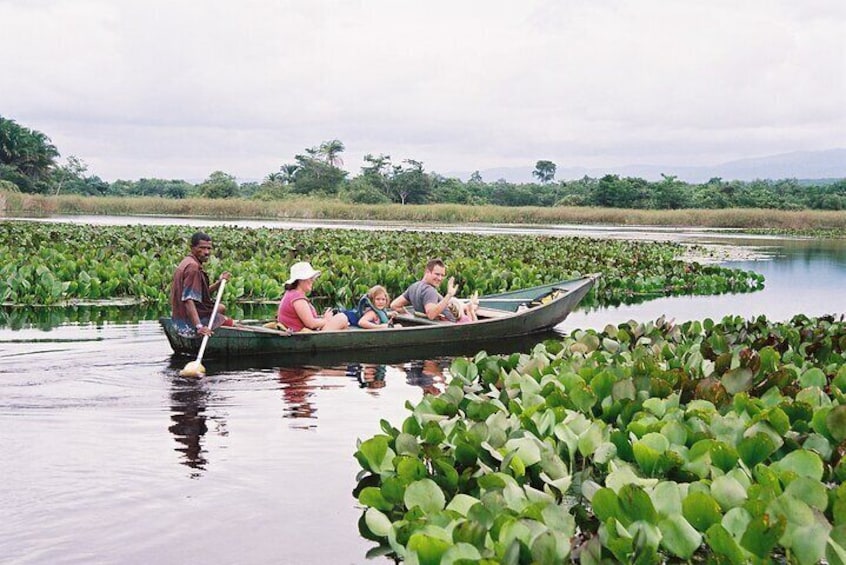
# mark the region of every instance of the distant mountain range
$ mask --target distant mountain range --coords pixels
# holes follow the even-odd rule
[[[726,181],[733,180],[778,179],[793,178],[802,180],[846,178],[846,148],[816,151],[801,151],[754,158],[736,160],[709,166],[676,166],[637,164],[599,168],[571,167],[559,167],[556,172],[555,180],[572,180],[588,176],[596,178],[609,174],[616,174],[625,177],[637,177],[652,181],[661,179],[662,174],[677,176],[681,180],[692,183],[705,182],[714,177],[719,177]],[[515,183],[536,181],[532,175],[534,167],[509,167],[480,170],[484,182],[494,182],[500,179]],[[466,181],[473,172],[448,172],[447,177],[457,177]]]

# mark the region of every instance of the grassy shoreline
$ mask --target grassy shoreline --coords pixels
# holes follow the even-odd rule
[[[822,230],[829,236],[846,236],[846,211],[739,209],[636,210],[629,209],[576,207],[513,207],[440,204],[403,206],[398,204],[370,205],[345,203],[337,200],[304,198],[274,201],[235,199],[166,199],[151,197],[85,197],[73,195],[50,196],[0,192],[0,217],[47,217],[55,215],[142,215],[200,217],[222,219],[271,219],[396,221],[418,223],[562,224],[589,224],[636,225],[666,227],[682,226],[732,229],[771,230],[781,232],[804,233]]]

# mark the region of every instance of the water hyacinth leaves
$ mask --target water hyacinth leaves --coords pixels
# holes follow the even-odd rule
[[[373,284],[382,284],[394,297],[418,278],[427,258],[441,256],[456,274],[458,283],[465,293],[491,294],[580,276],[585,273],[602,271],[606,276],[598,281],[594,298],[601,303],[633,302],[664,295],[755,291],[763,287],[763,278],[756,274],[714,265],[687,264],[675,259],[682,247],[676,243],[521,235],[441,234],[435,239],[422,232],[375,231],[328,229],[300,230],[254,229],[219,226],[206,229],[215,243],[215,253],[208,267],[211,272],[232,271],[233,277],[225,299],[251,302],[278,301],[289,265],[299,260],[309,260],[317,266],[330,266],[329,275],[317,279],[313,295],[329,304],[351,304]],[[52,305],[71,300],[126,298],[166,305],[172,269],[188,251],[186,240],[195,229],[189,226],[99,226],[0,221],[0,300],[17,304]]]
[[[406,487],[403,502],[408,510],[418,507],[425,513],[434,513],[443,509],[446,503],[444,493],[436,483],[428,478],[424,478],[413,482]]]
[[[846,475],[844,435],[846,373],[843,368],[846,327],[842,320],[798,318],[784,324],[728,317],[719,322],[623,324],[600,333],[575,332],[556,345],[538,345],[529,355],[486,356],[454,362],[455,379],[437,401],[428,395],[416,405],[400,431],[386,424],[372,443],[362,442],[356,455],[363,468],[357,499],[367,508],[362,519],[372,534],[409,562],[468,559],[521,563],[558,563],[575,551],[584,563],[615,562],[659,563],[680,560],[744,563],[776,559],[803,564],[846,560],[846,488],[839,484]],[[700,397],[701,381],[725,391],[726,379],[733,395]],[[706,358],[724,356],[718,363]]]

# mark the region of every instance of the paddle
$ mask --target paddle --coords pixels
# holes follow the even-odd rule
[[[205,373],[205,369],[201,363],[209,337],[209,335],[204,335],[196,360],[188,363],[180,372],[180,376],[198,377]],[[209,329],[213,328],[213,325],[218,308],[220,304],[226,281],[226,279],[221,279],[214,306],[208,324]]]

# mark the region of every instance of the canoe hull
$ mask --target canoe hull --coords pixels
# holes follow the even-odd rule
[[[480,298],[482,306],[492,306],[491,300],[500,299],[503,307],[516,308],[517,300],[531,296],[532,289],[538,294],[553,288],[564,290],[559,296],[547,303],[519,312],[503,312],[503,316],[484,319],[477,322],[459,324],[449,323],[424,323],[420,325],[374,330],[353,329],[342,331],[298,333],[290,335],[260,327],[219,328],[208,342],[204,358],[232,358],[271,354],[317,355],[322,352],[363,351],[462,343],[471,344],[524,336],[549,330],[565,319],[591,289],[597,276],[593,275],[583,278],[513,293]],[[169,318],[161,318],[160,322],[175,354],[197,355],[202,340],[197,337],[185,337],[177,334]]]

